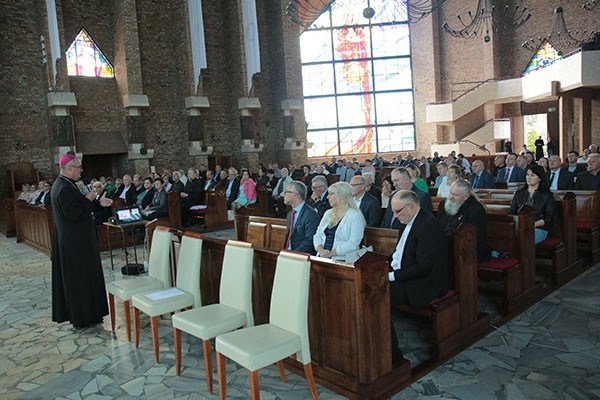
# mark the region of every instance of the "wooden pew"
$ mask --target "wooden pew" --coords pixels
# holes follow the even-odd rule
[[[503,283],[504,315],[512,315],[525,309],[540,299],[543,295],[543,285],[535,280],[534,216],[533,210],[527,206],[517,216],[487,213],[488,224],[487,229],[487,242],[493,250],[508,254],[508,258],[494,258],[489,261],[478,264],[478,275],[480,279],[495,280]]]
[[[476,240],[475,226],[467,224],[461,224],[449,239],[449,264],[450,290],[443,298],[434,300],[426,307],[419,309],[414,309],[409,306],[399,306],[401,310],[409,313],[421,315],[431,319],[433,328],[433,360],[440,360],[459,350],[467,347],[480,337],[487,331],[489,324],[489,314],[478,312],[477,303],[477,264],[476,247],[472,245]],[[374,251],[388,256],[394,253],[398,239],[398,230],[373,228],[365,228],[364,245],[373,246]]]
[[[561,286],[582,272],[582,260],[577,258],[576,250],[575,203],[575,197],[573,193],[567,193],[562,199],[557,195],[555,199],[557,204],[555,220],[547,239],[537,245],[535,253],[537,259],[543,259],[550,260],[551,264],[550,277],[550,283],[555,287]],[[486,207],[487,213],[503,215],[508,215],[510,207],[510,201],[506,199],[483,199],[482,202]]]
[[[311,257],[311,275],[309,309],[308,316],[312,366],[316,382],[333,390],[350,399],[376,399],[387,398],[410,384],[411,378],[410,363],[406,359],[393,364],[391,355],[389,287],[387,283],[387,273],[388,269],[386,257],[375,253],[367,253],[352,266],[317,257]],[[253,307],[255,324],[268,323],[271,294],[278,251],[255,247],[253,282]],[[203,257],[200,283],[203,304],[217,303],[222,261],[226,242],[218,239],[203,237]],[[299,375],[303,375],[302,365],[289,357],[285,362],[286,367]]]
[[[214,190],[209,190],[205,192],[206,199],[205,200],[206,208],[197,210],[188,210],[189,214],[194,218],[201,219],[205,227],[205,231],[207,232],[225,229],[229,229],[234,227],[234,222],[228,219],[228,212],[226,192],[226,188],[220,187]]]
[[[4,233],[7,238],[16,236],[15,207],[15,201],[12,197],[7,197],[1,200],[0,209],[0,232]]]
[[[590,264],[594,264],[600,260],[600,191],[572,191],[576,197],[576,222],[578,250],[582,257],[586,258]],[[562,198],[568,191],[556,191],[554,196]]]
[[[37,250],[51,257],[52,241],[53,218],[51,207],[44,207],[29,205],[23,201],[17,201],[15,204],[15,218],[17,243],[24,243]]]

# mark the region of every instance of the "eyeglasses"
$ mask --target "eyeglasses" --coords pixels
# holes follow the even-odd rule
[[[72,165],[68,167],[73,168],[82,169],[82,165],[79,165],[77,166]]]
[[[289,194],[287,193],[292,194],[296,193],[295,192],[291,191],[286,191],[288,190],[284,191],[284,193]]]
[[[358,184],[349,184],[353,187],[362,186],[365,184],[361,183],[356,183]]]
[[[395,216],[396,215],[397,215],[401,213],[404,209],[410,205],[410,203],[408,203],[398,210],[392,210]]]

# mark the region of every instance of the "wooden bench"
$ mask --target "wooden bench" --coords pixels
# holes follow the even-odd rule
[[[205,227],[206,232],[234,228],[234,222],[229,220],[228,216],[228,212],[226,192],[226,188],[220,187],[214,190],[209,190],[205,192],[205,200],[206,208],[188,211],[191,217],[200,220]]]
[[[577,233],[578,251],[590,264],[594,264],[600,260],[600,191],[572,191],[576,198],[576,227]],[[554,196],[562,198],[568,191],[556,191]]]
[[[23,243],[51,257],[52,241],[53,217],[51,207],[44,207],[29,205],[23,201],[17,201],[15,204],[15,218],[17,243]]]
[[[15,201],[12,197],[8,197],[1,200],[0,209],[0,232],[4,233],[7,238],[16,236],[15,210],[14,209],[15,205]]]
[[[503,296],[504,304],[503,313],[508,316],[525,309],[543,297],[543,285],[535,280],[534,216],[533,208],[526,206],[517,216],[487,213],[487,242],[492,249],[501,253],[505,253],[508,257],[492,259],[478,264],[478,275],[480,279],[498,281],[503,283]]]
[[[420,309],[415,309],[407,305],[397,307],[402,311],[427,317],[432,321],[433,333],[433,359],[440,360],[470,345],[487,331],[489,326],[489,314],[478,312],[477,303],[478,294],[477,275],[477,264],[476,247],[472,245],[476,240],[475,226],[467,224],[461,224],[455,231],[449,241],[449,267],[450,289],[447,295],[442,298],[434,300],[427,306]],[[365,228],[364,245],[373,246],[374,251],[388,256],[394,252],[398,241],[398,230],[373,228]]]
[[[317,257],[311,257],[311,276],[308,318],[312,366],[316,382],[351,399],[375,399],[388,398],[410,384],[411,380],[410,362],[405,359],[393,364],[391,354],[389,287],[387,283],[387,257],[369,252],[352,266]],[[278,251],[262,248],[255,248],[254,255],[253,290],[253,307],[255,324],[268,323],[271,294]],[[226,242],[219,239],[203,237],[203,256],[200,282],[203,305],[217,303],[223,256]],[[289,357],[285,362],[286,367],[302,376],[303,366],[298,362]]]

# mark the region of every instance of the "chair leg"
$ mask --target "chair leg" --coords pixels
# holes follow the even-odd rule
[[[211,395],[213,392],[213,384],[212,367],[211,344],[210,340],[202,340],[205,371],[208,391]]]
[[[286,382],[286,377],[284,368],[283,364],[283,360],[280,360],[276,363],[277,365],[282,382]]]
[[[226,396],[226,363],[225,356],[218,352],[216,353],[217,363],[218,374],[219,392],[219,396],[220,400],[225,400]]]
[[[155,315],[154,317],[151,317],[151,325],[153,344],[155,359],[156,363],[160,362],[159,361],[159,348],[158,327],[158,319]]]
[[[180,377],[181,365],[181,332],[178,328],[174,328],[174,347],[175,357],[176,375]]]
[[[114,333],[115,329],[115,304],[114,295],[110,293],[109,294],[109,307],[111,323],[111,329]]]
[[[126,328],[128,341],[131,342],[131,317],[130,302],[131,301],[127,300],[123,302],[124,313],[126,326]]]
[[[139,311],[135,306],[133,309],[134,316],[135,336],[135,347],[137,348],[139,347],[140,329],[140,324]]]
[[[260,393],[258,381],[258,370],[254,371],[249,371],[250,384],[251,396],[252,400],[259,400],[260,398]]]
[[[317,400],[318,398],[318,394],[316,388],[314,377],[312,369],[312,365],[310,362],[304,365],[304,370],[305,374],[309,387],[311,393],[313,397],[313,400]]]

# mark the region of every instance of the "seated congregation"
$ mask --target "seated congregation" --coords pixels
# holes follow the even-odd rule
[[[502,324],[576,276],[600,259],[600,220],[598,191],[600,155],[594,152],[587,156],[587,168],[575,175],[553,154],[545,166],[513,153],[485,159],[458,157],[418,160],[409,154],[387,161],[377,155],[363,164],[353,160],[333,160],[296,168],[294,164],[280,169],[276,163],[260,166],[256,173],[243,169],[202,166],[145,177],[125,175],[117,180],[101,177],[79,187],[83,191],[95,191],[97,201],[104,196],[112,198],[115,206],[138,206],[149,223],[146,227],[150,257],[149,286],[138,292],[109,284],[111,324],[115,330],[114,296],[123,299],[127,333],[131,340],[130,306],[133,306],[136,347],[144,318],[140,311],[150,316],[156,362],[160,362],[156,317],[172,312],[177,374],[181,371],[181,332],[202,338],[208,391],[212,393],[211,339],[215,344],[219,389],[224,397],[226,382],[225,356],[249,369],[251,392],[258,394],[258,369],[275,362],[284,380],[283,366],[304,375],[315,399],[314,381],[351,398],[380,398],[393,394],[410,384],[417,375],[459,352],[490,331],[490,323]],[[30,208],[44,209],[45,180],[34,195],[24,187],[15,204],[17,235],[34,236],[24,222],[35,217]],[[403,323],[426,326],[426,358],[415,357],[403,347]],[[235,227],[236,241],[227,241],[196,233]],[[99,209],[93,216],[99,227],[110,218],[112,212]],[[176,289],[166,301],[152,295],[162,288]],[[479,310],[478,298],[487,298],[493,308]],[[291,264],[299,269],[289,277]]]

